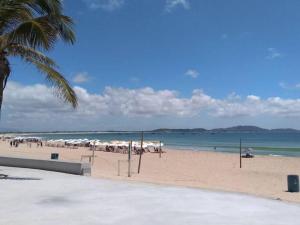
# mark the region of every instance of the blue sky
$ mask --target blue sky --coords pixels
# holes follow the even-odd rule
[[[296,0],[285,1],[281,0],[159,0],[64,0],[65,12],[75,20],[76,26],[77,41],[74,47],[60,43],[49,55],[58,62],[63,73],[73,85],[82,88],[90,95],[105,96],[105,90],[109,87],[115,90],[122,88],[128,91],[137,91],[152,88],[155,93],[166,90],[176,92],[174,100],[192,99],[194,91],[199,89],[213,100],[214,104],[222,105],[223,109],[213,109],[215,113],[211,113],[211,105],[195,110],[195,106],[179,106],[192,108],[189,113],[165,112],[145,113],[148,122],[143,124],[144,129],[163,126],[174,127],[215,127],[249,123],[269,127],[293,127],[300,128],[300,123],[294,123],[300,115],[297,110],[291,112],[292,104],[297,105],[300,91],[300,47],[299,43],[300,37],[300,1]],[[11,84],[29,88],[44,82],[43,76],[29,66],[12,59],[13,73],[11,77]],[[123,120],[109,125],[104,123],[106,115],[94,118],[97,123],[92,129],[136,129],[131,123],[143,117],[142,113],[121,113],[114,116],[112,121]],[[256,103],[246,103],[249,96],[257,96],[261,102],[258,107]],[[280,97],[280,112],[268,98]],[[245,113],[249,108],[241,109],[256,104],[260,113]],[[24,129],[42,129],[40,126],[24,124]],[[237,109],[232,109],[231,98],[234,98]],[[56,129],[53,126],[45,123],[44,129]],[[6,126],[15,126],[13,122],[7,122]],[[88,129],[88,127],[73,127],[73,129]],[[7,107],[4,116],[10,112],[11,108]],[[129,104],[126,99],[121,104]],[[230,111],[224,115],[223,111]],[[36,124],[33,117],[32,124]],[[242,111],[237,113],[231,111]]]

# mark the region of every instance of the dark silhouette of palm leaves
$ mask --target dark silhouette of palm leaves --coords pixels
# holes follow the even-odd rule
[[[59,73],[57,64],[50,58],[45,55],[46,52],[52,49],[57,41],[61,40],[72,45],[75,41],[75,35],[73,29],[73,22],[70,17],[63,15],[62,3],[61,0],[0,0],[0,109],[1,109],[3,98],[3,92],[11,72],[9,61],[9,57],[18,57],[25,62],[35,66],[41,73],[45,75],[48,82],[55,87],[56,93],[67,102],[71,103],[73,107],[77,107],[77,98],[75,93],[65,78]]]

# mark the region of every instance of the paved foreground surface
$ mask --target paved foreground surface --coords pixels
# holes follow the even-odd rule
[[[0,224],[11,225],[55,225],[59,224],[78,225],[122,224],[135,225],[163,225],[167,224],[178,225],[188,224],[223,225],[254,225],[258,224],[273,225],[300,225],[300,205],[271,200],[257,198],[245,195],[226,193],[205,191],[194,189],[130,183],[116,181],[102,180],[66,174],[35,170],[15,168],[0,167],[0,173],[9,174],[9,179],[0,179]]]

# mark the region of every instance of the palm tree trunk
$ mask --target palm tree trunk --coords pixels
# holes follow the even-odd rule
[[[0,76],[0,118],[1,116],[1,112],[3,99],[4,85],[3,87],[4,81],[2,78],[3,77],[2,74]],[[0,73],[1,73],[1,69],[0,68]]]
[[[10,69],[8,61],[6,57],[6,53],[4,51],[0,52],[0,114],[1,112],[3,100],[3,95],[7,80],[10,74]]]
[[[3,91],[4,91],[3,87],[0,87],[0,119],[1,117],[1,113],[3,98]],[[1,86],[2,86],[2,85],[1,84]]]
[[[1,113],[3,98],[4,85],[5,75],[5,64],[3,60],[2,61],[0,57],[0,113]]]

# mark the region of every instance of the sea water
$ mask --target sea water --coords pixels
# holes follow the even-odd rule
[[[273,133],[269,132],[261,133],[246,132],[238,133],[230,132],[232,133],[202,133],[180,132],[163,132],[159,133],[153,132],[144,132],[144,140],[154,140],[163,142],[165,148],[181,150],[194,150],[215,151],[236,153],[239,152],[240,144],[240,138],[242,142],[242,148],[250,147],[254,149],[254,154],[270,155],[295,156],[300,157],[300,133]],[[79,133],[44,133],[34,134],[35,136],[41,137],[46,140],[53,139],[97,139],[101,141],[109,141],[114,140],[131,141],[129,140],[137,141],[141,139],[141,132],[81,132]],[[26,134],[32,136],[32,134]]]

